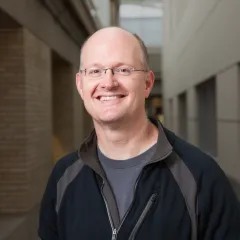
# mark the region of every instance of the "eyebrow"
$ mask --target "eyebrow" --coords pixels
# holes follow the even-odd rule
[[[112,67],[118,67],[124,65],[133,67],[133,65],[125,62],[126,63],[122,62],[117,62],[113,64],[112,63]],[[86,68],[88,68],[97,67],[102,68],[106,67],[99,63],[94,63],[90,65]]]

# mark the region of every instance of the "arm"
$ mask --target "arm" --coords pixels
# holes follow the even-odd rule
[[[227,178],[223,172],[218,166],[214,164],[215,165],[214,169],[211,169],[209,176],[203,176],[202,185],[202,189],[199,196],[199,205],[198,203],[199,211],[199,240],[240,240],[240,205],[231,187]]]
[[[48,181],[47,186],[42,199],[40,210],[39,221],[38,236],[43,240],[59,240],[57,222],[57,215],[55,210],[56,196],[56,180],[54,176],[54,169]]]

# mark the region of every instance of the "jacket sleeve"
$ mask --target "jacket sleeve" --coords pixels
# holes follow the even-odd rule
[[[57,171],[54,169],[49,178],[44,194],[42,199],[40,208],[39,219],[38,236],[43,240],[59,240],[57,222],[57,215],[55,210],[56,200],[56,183],[57,183],[54,172]]]
[[[203,175],[201,183],[202,187],[200,194],[198,206],[199,208],[199,240],[240,240],[240,206],[238,201],[227,178],[221,169],[215,163],[209,170],[209,174]]]

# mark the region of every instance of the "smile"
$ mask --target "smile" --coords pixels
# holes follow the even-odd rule
[[[111,96],[99,96],[98,99],[99,100],[102,102],[109,101],[111,101],[122,98],[125,96],[123,95],[115,95]]]

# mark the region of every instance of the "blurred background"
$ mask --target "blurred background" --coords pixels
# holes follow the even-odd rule
[[[238,196],[240,196],[240,63],[240,0],[234,0],[150,0],[30,0],[0,0],[0,240],[36,240],[37,221],[39,205],[46,182],[53,165],[58,159],[67,153],[76,150],[92,127],[91,119],[86,112],[75,88],[75,75],[78,70],[80,48],[87,37],[100,28],[108,26],[119,26],[138,34],[146,43],[150,58],[150,65],[156,76],[155,86],[146,104],[147,114],[157,116],[164,125],[188,141],[212,155],[225,172]]]

